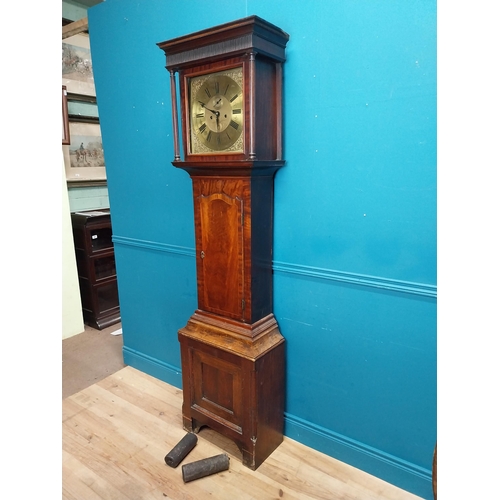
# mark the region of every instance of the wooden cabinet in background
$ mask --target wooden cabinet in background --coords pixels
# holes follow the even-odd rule
[[[114,249],[112,241],[112,229],[109,209],[76,212],[71,214],[81,297],[83,314],[85,323],[100,330],[120,321],[120,312],[117,283]]]

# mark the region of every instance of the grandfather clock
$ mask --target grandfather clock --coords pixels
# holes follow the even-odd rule
[[[282,71],[288,34],[257,16],[242,19],[157,44],[166,54],[166,68],[170,72],[174,138],[174,166],[187,171],[192,179],[196,249],[198,308],[178,334],[181,351],[183,394],[183,425],[186,430],[196,432],[205,425],[233,440],[241,450],[243,464],[254,471],[283,440],[284,388],[285,363],[284,341],[273,313],[272,296],[273,183],[276,171],[285,164],[282,158]],[[176,74],[179,86],[183,160],[180,156]]]

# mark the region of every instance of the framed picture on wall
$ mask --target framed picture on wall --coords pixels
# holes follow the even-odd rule
[[[80,33],[64,39],[62,45],[62,84],[67,87],[68,92],[95,96],[95,89],[92,64],[89,38],[88,34]]]
[[[67,93],[69,133],[70,141],[68,145],[63,147],[66,177],[68,183],[76,185],[93,185],[106,182],[105,164],[97,106],[95,97],[82,94]]]
[[[68,183],[88,183],[95,184],[101,182],[106,183],[106,174],[100,127],[99,123],[79,121],[69,121],[70,137],[70,144],[63,147],[66,176]]]

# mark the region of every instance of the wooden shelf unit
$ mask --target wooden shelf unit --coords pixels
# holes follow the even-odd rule
[[[84,321],[88,325],[101,330],[120,321],[120,311],[117,282],[114,249],[112,241],[112,231],[110,213],[109,209],[75,212],[71,214],[74,240]]]

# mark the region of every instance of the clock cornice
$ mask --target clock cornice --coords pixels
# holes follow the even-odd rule
[[[250,16],[246,18],[220,25],[216,29],[210,28],[163,42],[157,44],[165,53],[167,60],[166,68],[170,71],[177,71],[194,63],[199,64],[205,61],[213,61],[219,58],[226,58],[249,52],[257,53],[277,61],[285,62],[285,48],[290,36],[281,29],[257,16]]]

